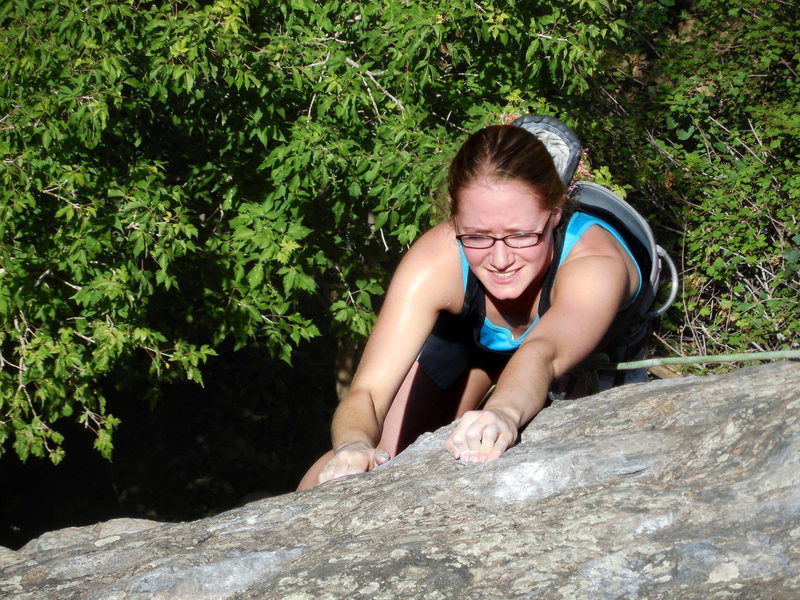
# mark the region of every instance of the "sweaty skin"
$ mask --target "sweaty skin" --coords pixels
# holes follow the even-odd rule
[[[517,250],[497,241],[490,249],[463,249],[470,268],[485,289],[487,318],[494,324],[508,328],[515,337],[521,335],[536,318],[543,279],[553,255],[553,230],[561,219],[561,208],[549,209],[530,187],[518,181],[480,180],[461,189],[459,213],[452,222],[440,224],[423,235],[406,254],[392,279],[381,312],[367,344],[349,394],[338,407],[332,423],[333,448],[348,446],[335,454],[329,451],[309,472],[302,486],[372,469],[397,454],[399,433],[393,416],[408,400],[409,379],[417,372],[416,358],[441,310],[457,314],[464,302],[459,248],[454,236],[464,233],[478,233],[499,237],[518,232],[544,232],[540,245]],[[465,462],[483,462],[496,459],[517,441],[518,431],[542,409],[551,383],[585,358],[599,342],[621,306],[634,295],[639,283],[635,265],[616,239],[601,227],[593,226],[583,235],[560,267],[551,294],[551,306],[532,329],[500,374],[493,394],[482,410],[474,410],[493,382],[492,375],[482,371],[470,373],[455,417],[462,419],[447,440],[446,447],[454,458]]]
[[[620,306],[634,294],[638,283],[635,265],[612,235],[598,227],[592,227],[578,242],[560,268],[553,288],[550,307],[512,357],[498,380],[496,388],[483,410],[467,412],[447,440],[447,448],[455,458],[468,462],[482,462],[495,459],[516,442],[519,430],[543,408],[551,382],[565,373],[590,353],[605,333]],[[475,276],[483,283],[487,293],[487,316],[494,322],[505,320],[513,331],[507,315],[523,315],[529,305],[528,319],[515,330],[520,333],[535,319],[541,285],[540,278],[546,270],[552,257],[552,235],[548,231],[546,259],[534,256],[528,251],[540,248],[515,250],[496,243],[490,250],[465,250],[465,255]],[[524,184],[467,187],[461,195],[461,204],[467,229],[494,228],[499,232],[510,223],[514,227],[513,215],[526,214]],[[507,281],[496,277],[497,272],[515,272]]]

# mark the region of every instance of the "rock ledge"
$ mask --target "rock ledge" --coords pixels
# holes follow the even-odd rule
[[[463,465],[450,459],[442,444],[451,427],[424,436],[392,462],[369,474],[337,480],[311,490],[258,501],[211,518],[189,523],[114,522],[67,532],[66,540],[50,533],[17,552],[0,553],[0,597],[16,600],[169,598],[175,600],[368,598],[372,599],[523,598],[797,598],[800,589],[800,363],[785,362],[712,377],[675,379],[624,387],[581,400],[557,402],[543,411],[523,434],[521,442],[498,461],[484,465]]]

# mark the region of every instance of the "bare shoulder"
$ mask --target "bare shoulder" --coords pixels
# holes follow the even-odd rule
[[[451,222],[445,222],[437,225],[427,231],[415,241],[411,248],[410,252],[444,251],[448,248],[455,250],[457,254],[457,242],[455,238],[455,231]]]
[[[635,265],[626,252],[611,234],[599,227],[591,227],[576,244],[559,268],[551,293],[551,305],[532,332],[528,343],[542,343],[551,352],[555,373],[562,374],[586,358],[602,339],[618,311],[635,293],[638,283],[638,276]]]
[[[613,290],[616,286],[620,294],[620,305],[634,295],[640,284],[638,270],[632,258],[615,237],[608,231],[598,226],[593,226],[588,229],[576,243],[560,268],[555,286],[557,288],[568,282],[573,283],[580,281],[584,284],[591,283],[599,284],[605,281],[605,285],[599,285],[596,290]]]
[[[603,256],[616,257],[627,256],[626,252],[622,246],[614,236],[608,231],[599,226],[590,226],[575,244],[565,262],[589,256]]]
[[[463,284],[460,255],[453,227],[450,223],[442,223],[432,228],[415,241],[401,262],[393,278],[392,287],[402,287],[404,294],[422,295],[435,309],[456,312],[460,310],[463,299]]]

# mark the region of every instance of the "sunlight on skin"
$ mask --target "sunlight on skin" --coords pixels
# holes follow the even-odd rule
[[[482,171],[458,185],[453,219],[429,230],[412,245],[395,272],[348,395],[337,408],[332,425],[333,448],[342,448],[319,467],[319,481],[370,470],[384,461],[379,447],[393,456],[422,433],[459,419],[445,445],[454,459],[471,464],[495,460],[518,441],[519,430],[543,408],[550,384],[589,355],[604,335],[619,309],[639,286],[637,268],[611,233],[591,222],[585,229],[577,219],[569,249],[560,261],[546,312],[539,319],[539,305],[545,277],[554,259],[554,230],[562,220],[563,187],[540,187],[551,196],[542,197],[523,175],[492,177]],[[443,376],[430,356],[421,368],[421,352],[429,338],[434,340],[433,350],[449,361],[450,341],[430,335],[442,314],[459,315],[464,307],[481,331],[481,339],[470,340],[465,369],[440,385],[431,378]],[[464,281],[462,255],[480,286],[476,296],[483,307],[465,305],[468,280]],[[456,394],[457,411],[426,424],[436,407],[443,405],[448,394]],[[484,332],[498,330],[508,337],[511,346],[483,341]],[[475,140],[494,135],[518,135],[507,130],[487,128],[475,134]],[[480,245],[481,239],[458,241],[464,235],[493,238],[487,248],[470,247],[470,241]],[[481,363],[472,347],[503,360],[497,363]],[[476,410],[493,383],[497,383],[485,406]],[[473,385],[459,378],[483,372]],[[513,247],[519,235],[535,243]],[[523,163],[545,169],[548,162],[536,161]],[[423,371],[433,369],[430,378]]]

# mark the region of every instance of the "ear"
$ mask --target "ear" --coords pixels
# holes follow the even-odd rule
[[[553,209],[552,214],[552,228],[554,228],[560,223],[562,216],[562,210],[560,206]]]

